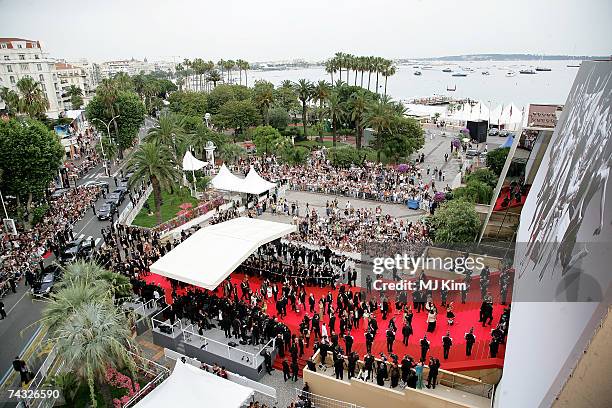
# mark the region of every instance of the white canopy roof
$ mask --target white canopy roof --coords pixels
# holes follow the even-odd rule
[[[241,385],[177,360],[173,371],[171,375],[136,404],[135,408],[197,407],[202,406],[225,408],[239,408],[255,392],[252,388]]]
[[[213,290],[260,246],[298,230],[294,225],[244,217],[240,217],[201,229],[150,266],[151,272],[203,288]]]
[[[256,171],[253,166],[250,166],[250,169],[247,175],[242,184],[240,192],[259,195],[271,189],[276,187],[276,184],[268,181],[262,178]]]
[[[466,103],[461,105],[461,109],[459,109],[454,113],[450,117],[451,120],[470,121],[489,120],[489,110],[487,106],[481,102],[479,102],[473,105]]]
[[[222,190],[259,195],[277,186],[276,184],[263,179],[252,166],[251,166],[246,178],[242,179],[232,174],[224,164],[220,169],[218,174],[211,180],[212,185],[217,189]]]
[[[220,169],[218,173],[211,181],[211,183],[216,189],[230,191],[238,191],[243,182],[243,180],[239,178],[229,171],[229,170],[224,163]]]
[[[206,166],[208,163],[200,160],[194,157],[192,153],[189,151],[187,151],[184,156],[182,166],[184,171],[192,171],[199,170]]]

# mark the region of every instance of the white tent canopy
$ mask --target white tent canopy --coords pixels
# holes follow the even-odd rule
[[[213,290],[260,246],[296,231],[296,226],[288,224],[244,217],[241,217],[201,229],[150,266],[151,272],[203,288]]]
[[[255,392],[252,388],[241,385],[177,360],[173,371],[171,375],[136,404],[134,408],[164,408],[176,406],[181,407],[193,407],[206,406],[222,408],[239,408]]]
[[[243,182],[243,179],[241,179],[236,176],[223,164],[220,169],[218,173],[211,181],[211,183],[216,189],[228,191],[238,191]]]
[[[189,151],[187,151],[184,156],[183,159],[182,167],[184,171],[196,171],[201,169],[207,165],[208,163],[200,160],[193,156],[193,154]]]
[[[246,178],[242,179],[232,174],[224,164],[220,169],[218,174],[211,180],[212,185],[217,189],[221,190],[259,195],[277,186],[276,184],[263,179],[252,166],[251,166]]]
[[[252,165],[247,175],[242,184],[240,192],[259,195],[271,189],[276,187],[276,184],[268,181],[262,178],[256,171]]]

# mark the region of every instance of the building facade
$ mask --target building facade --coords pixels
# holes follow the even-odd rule
[[[49,107],[47,111],[47,115],[53,118],[57,118],[60,112],[64,110],[62,99],[62,91],[60,81],[55,68],[55,61],[44,53],[39,41],[30,40],[19,38],[0,38],[0,88],[5,87],[18,92],[16,85],[21,78],[30,77],[39,83],[49,102]],[[0,108],[4,108],[4,103],[0,100]]]

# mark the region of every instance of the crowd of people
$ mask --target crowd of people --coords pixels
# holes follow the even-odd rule
[[[79,220],[83,218],[93,202],[95,202],[102,192],[99,186],[83,186],[68,190],[58,197],[48,197],[49,209],[36,224],[29,230],[19,231],[18,235],[3,234],[0,243],[2,254],[2,261],[0,275],[0,294],[9,290],[15,292],[17,282],[25,276],[25,284],[31,286],[39,279],[44,268],[43,256],[50,251],[58,257],[69,242],[74,240],[73,225]]]
[[[425,200],[432,200],[437,191],[446,191],[450,189],[446,171],[441,168],[433,167],[426,164],[423,153],[412,163],[395,166],[386,166],[382,164],[364,161],[362,165],[353,165],[348,168],[335,167],[327,157],[326,151],[324,149],[313,152],[304,165],[295,165],[281,164],[274,155],[261,159],[243,159],[238,164],[237,168],[246,173],[252,164],[264,178],[287,185],[292,189],[336,195],[394,203],[406,203],[408,199]]]

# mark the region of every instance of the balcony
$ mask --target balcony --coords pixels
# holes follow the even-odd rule
[[[399,386],[390,389],[390,384],[387,380],[384,387],[377,385],[375,378],[368,381],[353,377],[348,381],[348,373],[344,371],[342,380],[335,378],[334,367],[330,364],[331,354],[327,356],[327,364],[322,366],[318,350],[313,357],[317,365],[317,371],[313,372],[307,369],[303,370],[303,380],[309,384],[310,391],[327,398],[341,400],[366,408],[375,407],[396,408],[414,407],[431,408],[490,408],[493,385],[485,383],[475,378],[440,369],[438,376],[438,383],[435,389],[422,388],[416,389],[404,386],[400,379]],[[423,377],[424,384],[426,384],[429,369],[425,366]],[[355,373],[359,373],[363,366],[363,361],[358,361]]]

